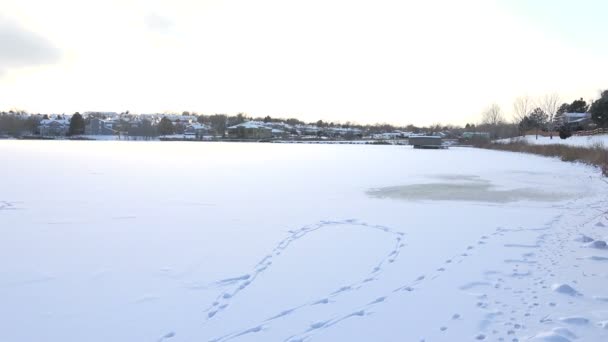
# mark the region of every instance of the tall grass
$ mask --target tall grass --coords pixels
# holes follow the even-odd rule
[[[488,143],[475,145],[478,147],[495,150],[529,153],[551,157],[557,157],[564,161],[573,162],[579,162],[591,165],[595,165],[601,169],[603,175],[608,177],[608,148],[599,142],[587,147],[572,146],[559,144],[541,145],[530,144],[524,141],[515,141],[504,143]]]

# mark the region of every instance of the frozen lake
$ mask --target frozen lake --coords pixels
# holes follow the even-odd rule
[[[608,237],[608,185],[593,168],[530,155],[474,149],[418,150],[402,146],[90,141],[0,141],[0,301],[1,341],[128,341],[441,341],[537,339],[601,341],[608,339],[608,249],[588,244]],[[571,287],[576,293],[565,293],[560,285]]]

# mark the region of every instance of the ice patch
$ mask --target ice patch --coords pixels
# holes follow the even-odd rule
[[[370,197],[396,199],[411,201],[422,200],[445,201],[463,201],[478,202],[507,203],[525,200],[530,201],[553,202],[560,201],[568,197],[568,193],[546,192],[536,188],[521,188],[506,190],[497,190],[491,182],[481,179],[473,178],[468,181],[459,183],[455,182],[415,184],[386,187],[368,190],[367,193]]]

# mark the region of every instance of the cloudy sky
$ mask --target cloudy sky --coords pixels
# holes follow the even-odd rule
[[[390,0],[170,0],[165,1],[121,0],[0,0],[0,111],[15,108],[44,113],[70,113],[76,111],[126,111],[144,113],[187,110],[205,114],[245,112],[253,116],[297,117],[307,121],[322,119],[365,123],[378,122],[426,124],[437,122],[460,124],[478,120],[482,111],[493,102],[500,104],[507,115],[511,115],[513,98],[523,95],[537,96],[557,92],[567,101],[580,97],[593,100],[602,88],[608,88],[608,46],[606,42],[608,2],[601,0],[459,0],[394,1]]]

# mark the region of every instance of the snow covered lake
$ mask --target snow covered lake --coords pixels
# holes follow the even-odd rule
[[[57,341],[67,342],[136,341],[428,341],[608,341],[608,249],[604,242],[608,237],[608,184],[594,168],[536,156],[476,149],[418,150],[403,146],[91,141],[0,141],[0,317],[2,342]]]

